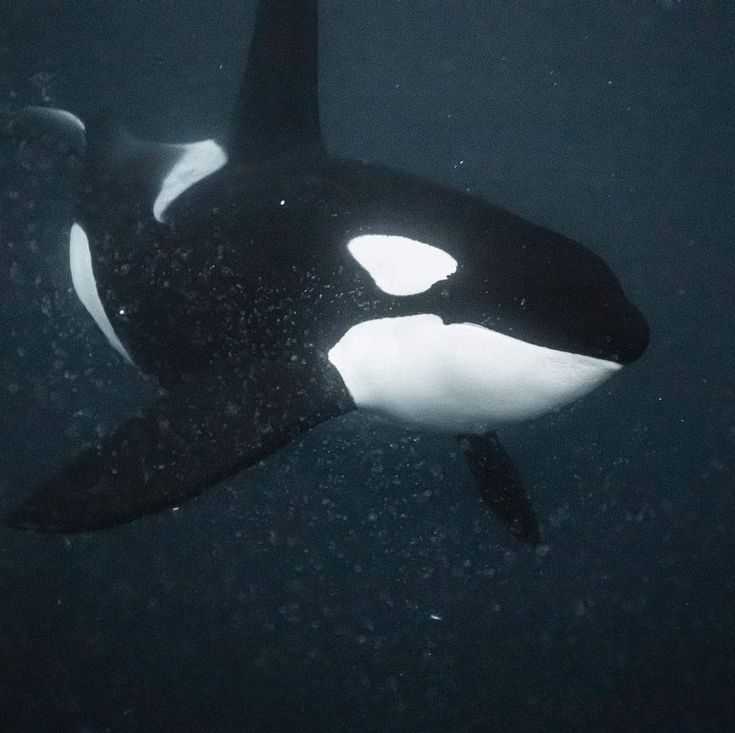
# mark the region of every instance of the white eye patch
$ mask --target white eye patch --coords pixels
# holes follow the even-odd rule
[[[424,292],[438,282],[446,279],[456,271],[458,265],[456,260],[446,252],[434,246],[402,236],[373,234],[354,237],[347,245],[348,250],[353,257],[370,275],[377,286],[384,292],[391,295],[407,296]]]

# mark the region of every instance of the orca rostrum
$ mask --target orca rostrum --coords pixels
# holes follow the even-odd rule
[[[533,419],[576,400],[640,357],[648,344],[648,326],[603,260],[582,245],[480,199],[395,170],[330,155],[324,145],[319,123],[317,0],[261,0],[249,57],[228,135],[224,139],[164,145],[134,138],[107,112],[84,122],[67,111],[27,107],[3,119],[3,131],[22,140],[36,139],[81,162],[74,168],[78,194],[69,243],[70,276],[76,293],[113,348],[129,363],[159,380],[160,397],[50,479],[11,515],[13,525],[40,531],[77,532],[117,525],[178,504],[266,457],[316,425],[354,409],[369,411],[411,428],[456,435],[486,505],[525,543],[540,542],[539,524],[515,468],[494,432],[503,425]]]

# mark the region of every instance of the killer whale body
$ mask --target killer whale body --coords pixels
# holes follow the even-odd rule
[[[119,354],[159,380],[164,392],[158,400],[50,479],[10,516],[13,525],[38,531],[77,532],[117,525],[180,503],[267,456],[310,428],[355,408],[371,410],[412,427],[456,434],[486,506],[508,525],[519,540],[535,545],[541,538],[539,524],[515,468],[494,431],[504,423],[530,419],[580,397],[642,354],[648,343],[647,324],[601,259],[579,244],[470,195],[382,167],[329,156],[319,128],[317,0],[262,0],[228,140],[178,145],[155,144],[134,139],[106,113],[85,123],[63,111],[24,109],[5,122],[5,131],[20,137],[38,134],[63,137],[84,161],[70,246],[70,264],[77,294]]]

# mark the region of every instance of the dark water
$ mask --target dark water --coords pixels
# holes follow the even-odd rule
[[[322,110],[326,139],[333,152],[387,164],[480,194],[588,244],[610,263],[652,324],[653,344],[644,359],[571,409],[504,433],[545,524],[548,547],[538,553],[519,546],[487,515],[450,438],[413,436],[353,416],[321,428],[267,462],[179,509],[111,531],[65,538],[0,530],[0,730],[221,731],[264,730],[437,731],[732,730],[735,723],[734,447],[733,403],[735,183],[735,8],[728,2],[413,0],[325,0],[322,5]],[[103,104],[123,111],[131,129],[147,137],[185,140],[223,131],[254,16],[255,2],[8,0],[0,4],[0,111],[45,102],[86,115]],[[68,185],[55,176],[18,169],[12,150],[2,147],[0,196],[0,508],[4,513],[46,476],[134,409],[153,389],[110,349],[71,292],[64,252]]]

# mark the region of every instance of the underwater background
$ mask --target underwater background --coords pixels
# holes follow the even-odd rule
[[[0,730],[96,731],[645,731],[729,731],[735,727],[734,415],[735,291],[735,3],[655,0],[325,0],[321,4],[321,101],[324,136],[331,152],[397,168],[475,193],[586,244],[608,262],[651,324],[652,344],[643,359],[564,412],[503,431],[543,524],[546,544],[536,550],[521,546],[484,508],[452,438],[411,434],[353,414],[321,427],[267,461],[173,511],[86,536],[43,536],[0,527]],[[4,515],[52,472],[136,410],[156,389],[112,351],[71,290],[66,250],[71,184],[50,165],[25,163],[12,144],[0,147],[0,511]],[[141,137],[185,141],[225,131],[255,18],[256,0],[85,0],[6,0],[0,3],[0,112],[45,103],[85,115],[110,107]]]

